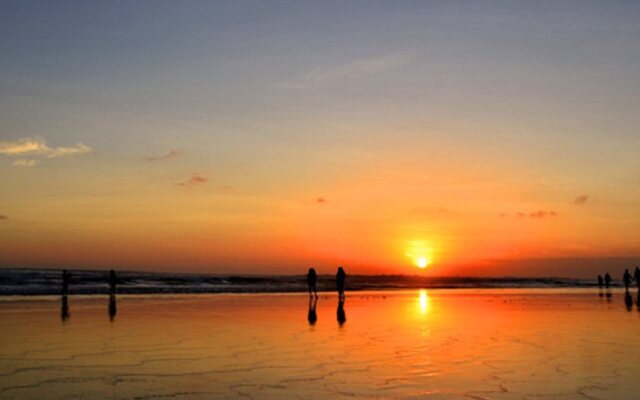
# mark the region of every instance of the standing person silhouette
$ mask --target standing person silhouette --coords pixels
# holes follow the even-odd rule
[[[307,281],[308,285],[309,295],[311,297],[315,296],[315,298],[318,298],[317,291],[317,276],[316,272],[314,268],[309,268],[307,276]]]
[[[339,299],[344,302],[345,294],[344,295],[345,288],[346,274],[342,266],[341,265],[338,269],[336,276],[336,280],[337,290],[339,295]]]
[[[67,270],[66,269],[62,271],[62,295],[65,296],[68,294],[69,284],[70,286],[71,273]]]
[[[605,275],[604,279],[605,281],[605,287],[608,289],[610,286],[612,280],[610,274],[607,272]]]
[[[623,275],[623,280],[625,287],[626,291],[628,292],[630,286],[632,281],[632,277],[628,269],[625,269],[625,271]]]
[[[110,295],[115,295],[116,293],[116,289],[117,279],[115,271],[112,268],[109,273],[109,277]]]
[[[113,321],[117,312],[116,299],[116,292],[117,278],[116,273],[112,268],[109,272],[109,301],[108,310],[109,316],[111,321]]]
[[[603,279],[601,275],[598,275],[597,279],[598,281],[598,286],[601,290],[603,287],[604,283]]]
[[[634,273],[634,279],[636,282],[637,287],[640,293],[640,267],[636,267]]]

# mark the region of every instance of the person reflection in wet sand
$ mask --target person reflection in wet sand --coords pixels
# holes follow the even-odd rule
[[[337,320],[340,326],[344,326],[343,325],[346,321],[346,315],[344,307],[345,299],[343,294],[343,297],[339,299],[339,301],[337,311]]]
[[[599,293],[599,297],[603,297],[604,295],[602,290],[604,285],[604,281],[602,275],[598,275],[597,279],[598,283]]]
[[[67,320],[69,318],[69,314],[68,299],[66,294],[65,293],[62,297],[61,304],[61,318],[63,322]]]
[[[607,272],[605,275],[604,279],[606,291],[606,295],[607,301],[611,301],[612,294],[609,290],[611,283],[612,279],[609,273]]]
[[[108,310],[109,316],[111,321],[113,321],[117,312],[116,299],[116,298],[115,294],[111,294],[109,297],[109,305]]]
[[[625,293],[625,304],[628,311],[631,311],[633,307],[633,300],[631,295],[628,290]]]
[[[341,265],[338,269],[336,276],[336,281],[337,289],[339,296],[339,300],[344,301],[344,299],[345,293],[344,295],[346,279],[346,274],[342,266],[341,268]]]
[[[112,268],[109,272],[109,302],[108,311],[111,322],[115,317],[117,311],[116,302],[116,291],[117,279],[115,271]]]
[[[317,276],[316,272],[314,268],[309,268],[307,276],[307,280],[309,293],[310,297],[316,296],[314,297],[318,299],[317,288]]]
[[[315,297],[311,296],[309,300],[309,304],[308,313],[307,317],[309,324],[313,326],[317,321],[317,317],[316,308],[318,300],[318,298],[316,295]]]

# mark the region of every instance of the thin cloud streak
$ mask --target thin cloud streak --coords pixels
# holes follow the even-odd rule
[[[177,150],[171,150],[166,154],[159,156],[150,156],[144,157],[144,159],[150,162],[166,160],[175,158],[183,155],[185,153],[184,152]]]
[[[324,87],[336,82],[351,79],[382,73],[391,69],[403,66],[411,62],[413,58],[413,54],[406,52],[400,52],[372,58],[364,58],[358,59],[346,64],[328,67],[319,68],[311,71],[300,78],[284,84],[285,87],[297,89],[312,89]]]
[[[531,212],[516,212],[513,216],[520,218],[531,218],[535,219],[550,218],[557,217],[559,214],[555,211],[538,210]],[[503,212],[499,213],[499,217],[503,218],[507,218],[512,215],[508,213]]]
[[[18,159],[12,163],[12,165],[20,167],[26,167],[26,168],[35,166],[35,165],[39,164],[39,161],[34,159]]]

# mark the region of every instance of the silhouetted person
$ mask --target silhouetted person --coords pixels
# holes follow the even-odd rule
[[[68,291],[70,283],[71,277],[71,273],[67,270],[66,269],[62,271],[62,295],[65,296],[68,294]]]
[[[113,321],[117,312],[116,299],[116,298],[115,294],[111,294],[109,297],[109,304],[108,311],[110,319],[111,320]]]
[[[314,325],[317,321],[317,316],[316,309],[318,298],[317,296],[314,297],[310,295],[308,313],[307,318],[310,325]]]
[[[610,286],[612,279],[609,273],[607,272],[605,275],[604,279],[605,283],[605,287],[608,289]]]
[[[636,283],[638,289],[640,294],[640,267],[636,267],[634,273],[634,279]]]
[[[604,285],[604,281],[601,275],[598,275],[597,279],[598,281],[598,286],[601,290],[602,289]]]
[[[631,311],[633,307],[633,300],[631,295],[628,290],[625,293],[625,304],[628,311]]]
[[[115,271],[112,268],[109,273],[109,280],[110,292],[109,290],[110,295],[115,295],[116,293],[116,289],[117,279]]]
[[[63,322],[67,320],[69,317],[69,311],[67,295],[66,294],[62,296],[61,307],[61,318]]]
[[[344,300],[344,295],[346,279],[346,274],[343,268],[344,267],[339,266],[336,276],[336,280],[337,290],[339,294],[339,299]]]
[[[628,292],[630,286],[632,281],[632,277],[628,269],[625,269],[625,271],[623,275],[623,280],[625,287],[626,291]]]
[[[314,268],[309,268],[307,276],[307,281],[308,285],[309,295],[312,296],[318,297],[317,292],[317,276],[316,272]]]
[[[340,326],[342,326],[346,321],[346,316],[344,308],[345,298],[344,300],[344,297],[339,299],[339,301],[337,311],[337,320]]]

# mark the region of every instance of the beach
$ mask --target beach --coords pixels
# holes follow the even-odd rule
[[[316,308],[317,322],[309,324],[309,297],[303,294],[118,295],[116,308],[110,314],[108,296],[69,296],[67,317],[62,317],[60,296],[2,297],[0,301],[0,397],[4,399],[62,399],[81,398],[104,399],[210,399],[239,398],[268,399],[309,398],[460,399],[637,399],[636,383],[640,368],[640,313],[635,305],[629,310],[624,304],[624,292],[615,289],[610,297],[598,295],[598,289],[472,289],[463,290],[420,290],[347,293],[342,324],[338,320],[338,299],[334,293],[321,293]]]

